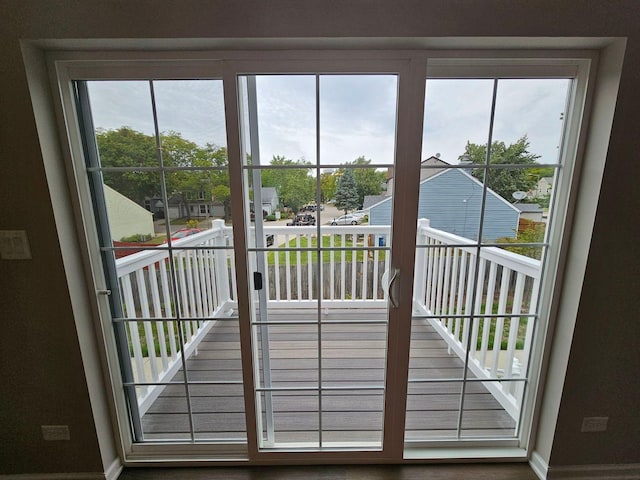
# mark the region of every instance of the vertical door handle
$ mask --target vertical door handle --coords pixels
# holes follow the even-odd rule
[[[394,287],[396,281],[399,277],[400,272],[398,268],[392,268],[392,275],[388,285],[388,297],[393,308],[398,308],[399,305],[394,295],[395,291]]]
[[[254,289],[257,290],[262,290],[263,286],[263,282],[262,275],[260,272],[254,272],[253,275],[254,285]]]

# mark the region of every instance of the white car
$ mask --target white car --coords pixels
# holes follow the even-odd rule
[[[362,223],[363,217],[351,214],[346,214],[331,220],[330,225],[356,225]]]
[[[364,217],[369,215],[369,211],[367,210],[355,210],[357,211],[353,211],[349,214],[362,218],[363,219]]]

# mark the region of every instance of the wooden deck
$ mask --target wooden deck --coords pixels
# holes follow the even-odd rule
[[[323,324],[321,329],[322,359],[321,383],[323,387],[353,387],[353,390],[323,390],[320,397],[316,391],[289,391],[273,393],[275,442],[318,442],[321,422],[322,442],[355,442],[380,443],[382,436],[386,325]],[[238,320],[218,321],[186,363],[189,382],[233,382],[225,384],[189,384],[195,436],[199,440],[246,439],[239,341]],[[410,379],[432,380],[409,384],[406,439],[425,440],[456,437],[462,384],[454,381],[440,382],[436,380],[463,378],[463,362],[448,352],[446,344],[425,320],[413,321],[411,344]],[[293,323],[268,326],[272,388],[314,388],[318,386],[318,325],[293,324],[306,316],[295,310],[270,313],[270,320],[289,321]],[[480,382],[469,382],[466,388],[460,436],[511,437],[515,434],[515,423]],[[190,425],[184,385],[168,385],[142,419],[145,439],[190,439]],[[357,318],[371,320],[380,319],[378,312],[359,312]],[[183,381],[185,373],[181,370],[172,381]],[[365,387],[381,387],[376,390],[358,390]],[[353,322],[354,316],[342,316]],[[265,386],[262,377],[259,386]]]

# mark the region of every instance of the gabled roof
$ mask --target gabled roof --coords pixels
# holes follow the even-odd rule
[[[513,205],[521,212],[532,213],[542,213],[543,209],[538,204],[518,203]]]
[[[441,169],[434,169],[439,171],[425,179],[420,181],[421,187],[423,184],[450,172],[456,171],[466,176],[470,180],[476,183],[478,186],[483,187],[483,184],[477,179],[468,173],[463,169]],[[503,202],[514,210],[520,212],[516,207],[491,189],[487,187],[487,192]],[[367,208],[372,208],[377,206],[391,199],[391,196],[388,196]],[[437,160],[442,162],[441,160],[431,157]]]
[[[277,192],[275,187],[262,187],[261,192],[262,198],[262,202],[265,203],[271,203],[274,197],[277,198]]]
[[[364,197],[362,209],[365,210],[378,203],[379,203],[387,198],[391,197],[387,195],[367,195]]]

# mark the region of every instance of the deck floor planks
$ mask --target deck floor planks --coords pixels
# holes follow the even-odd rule
[[[354,390],[322,392],[322,417],[323,437],[324,441],[379,441],[382,435],[383,393],[386,357],[386,324],[322,324],[322,386],[354,386]],[[217,385],[188,384],[196,439],[230,439],[245,438],[246,434],[238,326],[236,322],[225,321],[213,326],[194,354],[187,361],[188,382],[224,381],[237,383]],[[318,325],[294,323],[312,316],[287,312],[280,316],[271,314],[269,318],[283,323],[268,326],[270,342],[270,357],[273,387],[302,388],[318,386]],[[407,439],[421,439],[455,437],[460,399],[460,384],[456,382],[410,383],[407,407]],[[318,442],[319,400],[317,392],[303,391],[273,392],[274,419],[277,442]],[[411,342],[410,379],[441,379],[462,378],[463,362],[447,351],[447,346],[431,326],[422,321],[413,321]],[[185,385],[174,384],[167,386],[142,419],[146,439],[186,439],[191,438]],[[480,382],[470,382],[466,388],[461,435],[513,436],[515,423]],[[177,373],[171,382],[184,382],[183,370]],[[357,390],[359,386],[380,386],[380,390]],[[370,312],[361,320],[381,318]]]

